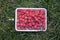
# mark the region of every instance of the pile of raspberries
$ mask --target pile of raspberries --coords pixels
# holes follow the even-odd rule
[[[41,9],[42,10],[32,10],[26,9],[28,10],[23,9],[25,10],[22,9],[18,9],[17,12],[17,29],[20,30],[45,30],[45,17],[46,19],[45,15],[45,11]]]

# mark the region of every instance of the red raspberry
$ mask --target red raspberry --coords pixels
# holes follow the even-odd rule
[[[28,18],[27,22],[31,22],[30,18],[29,20]]]
[[[20,27],[17,27],[17,30],[21,30]]]
[[[41,17],[44,13],[43,10],[40,10],[39,12]]]

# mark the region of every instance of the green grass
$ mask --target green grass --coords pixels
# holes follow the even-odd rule
[[[0,40],[60,40],[60,0],[0,0]],[[14,21],[8,20],[10,17],[10,19],[13,18],[14,20],[15,10],[17,8],[19,7],[22,8],[20,7],[31,8],[42,8],[40,7],[45,8],[46,8],[48,13],[47,14],[47,18],[48,16],[47,21],[48,19],[47,23],[47,27],[48,27],[47,31],[43,32],[42,31],[40,32],[18,32],[15,30]]]

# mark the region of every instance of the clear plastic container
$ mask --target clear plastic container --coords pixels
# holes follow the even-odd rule
[[[27,32],[34,31],[46,31],[47,29],[47,10],[44,8],[16,8],[15,13],[15,27],[16,31],[29,31]]]

